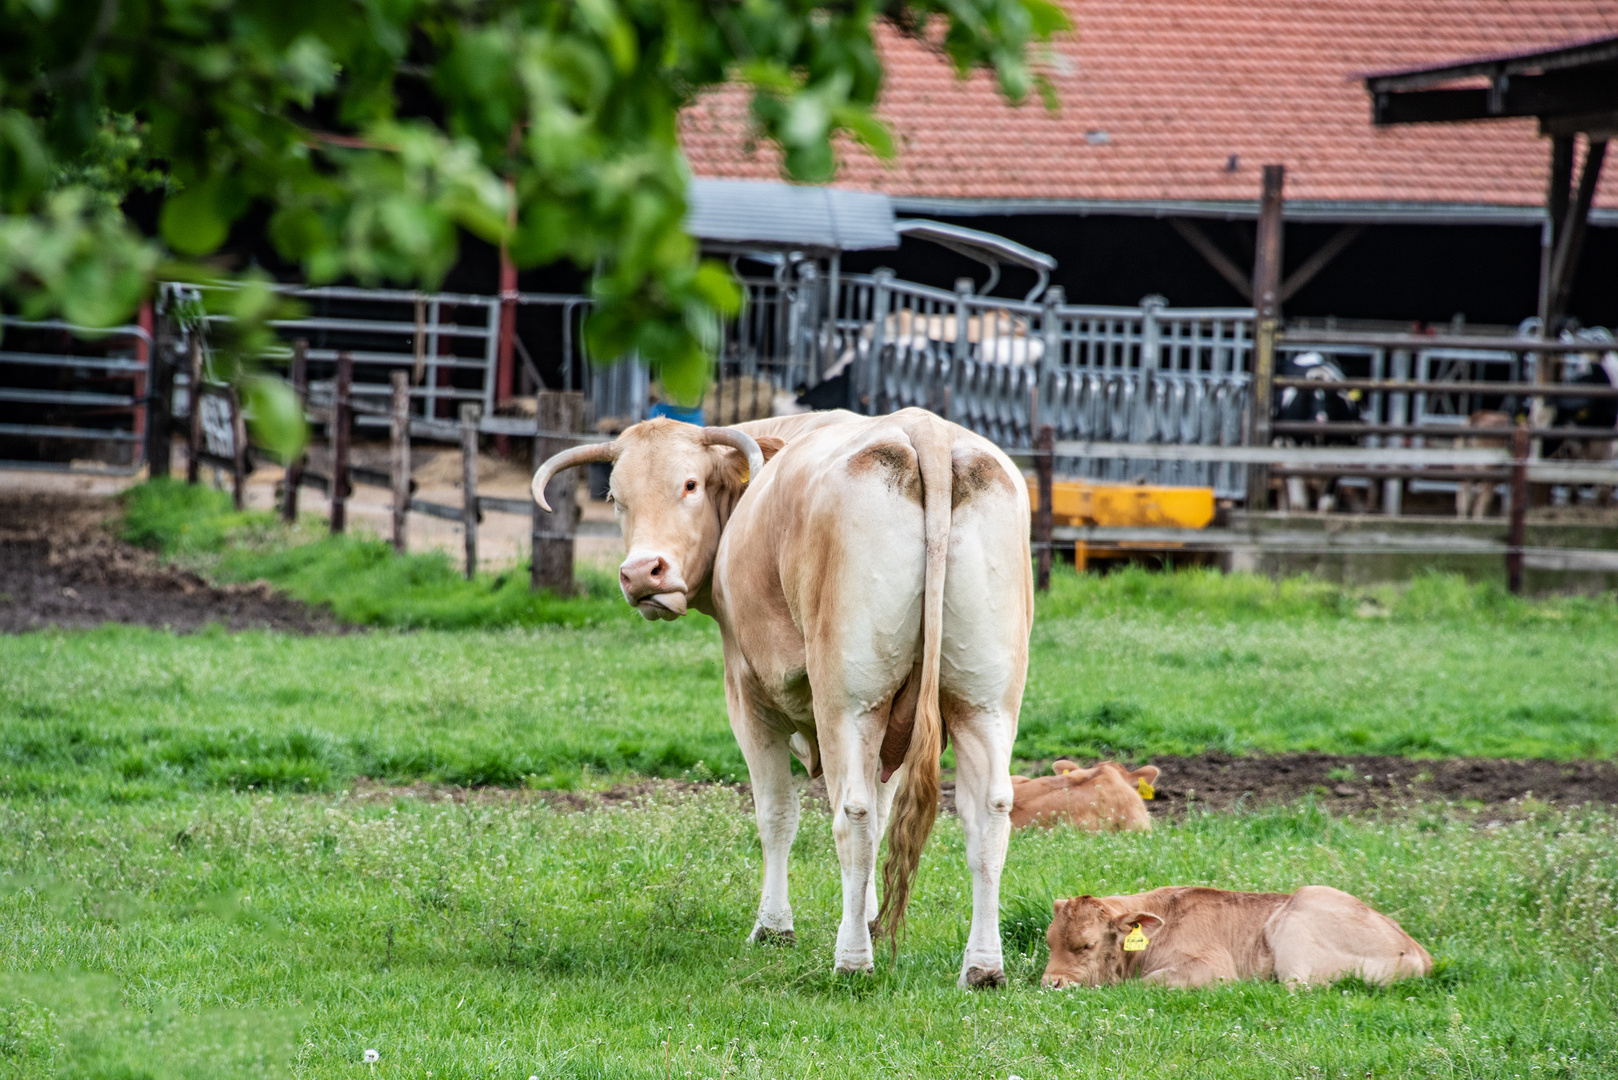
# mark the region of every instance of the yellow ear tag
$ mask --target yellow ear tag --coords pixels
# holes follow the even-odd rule
[[[1155,787],[1143,777],[1138,779],[1137,784],[1137,790],[1143,800],[1151,800],[1155,798]]]
[[[1123,948],[1125,952],[1134,952],[1146,950],[1149,940],[1142,931],[1138,923],[1125,938]]]
[[[740,481],[745,484],[750,481],[750,467],[744,464],[743,473]]]

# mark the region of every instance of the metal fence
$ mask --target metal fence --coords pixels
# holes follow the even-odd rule
[[[0,461],[6,467],[39,467],[127,473],[138,470],[143,462],[151,332],[137,324],[94,330],[55,320],[28,320],[0,315]]]

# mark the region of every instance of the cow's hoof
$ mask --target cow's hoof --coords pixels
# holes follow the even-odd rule
[[[792,947],[796,944],[795,931],[789,928],[780,930],[757,926],[748,939],[750,943],[763,946]]]
[[[1007,976],[1001,968],[992,970],[974,966],[967,969],[963,977],[963,986],[969,989],[997,989],[1007,985]]]
[[[874,962],[866,961],[862,964],[855,962],[838,962],[834,968],[834,976],[870,976],[874,974]]]

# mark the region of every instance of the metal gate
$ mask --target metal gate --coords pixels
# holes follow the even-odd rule
[[[6,467],[105,472],[128,474],[138,471],[143,464],[151,331],[137,324],[97,330],[54,320],[33,321],[0,315],[0,464]]]

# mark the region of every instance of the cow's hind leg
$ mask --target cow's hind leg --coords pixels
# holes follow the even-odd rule
[[[826,770],[827,790],[833,813],[833,832],[842,873],[842,912],[836,944],[834,971],[871,973],[874,969],[870,921],[875,918],[874,883],[882,795],[878,778],[875,749],[883,730],[878,716],[862,711],[846,717],[824,717],[817,699],[817,721]]]
[[[940,699],[943,719],[956,756],[956,810],[964,831],[968,865],[972,879],[972,919],[959,980],[961,987],[1000,986],[1006,981],[999,929],[999,886],[1009,840],[1013,795],[1009,764],[1024,683],[1032,594],[1026,523],[1026,495],[1009,482],[985,485],[955,509],[945,590],[945,616]],[[957,461],[957,475],[973,476],[977,467]]]
[[[998,916],[1000,880],[1008,846],[1013,795],[1009,777],[1009,755],[1016,728],[1012,716],[996,710],[966,714],[952,709],[946,713],[957,762],[956,807],[965,835],[967,861],[972,879],[972,918],[958,985],[972,988],[1001,986],[1006,982]]]

